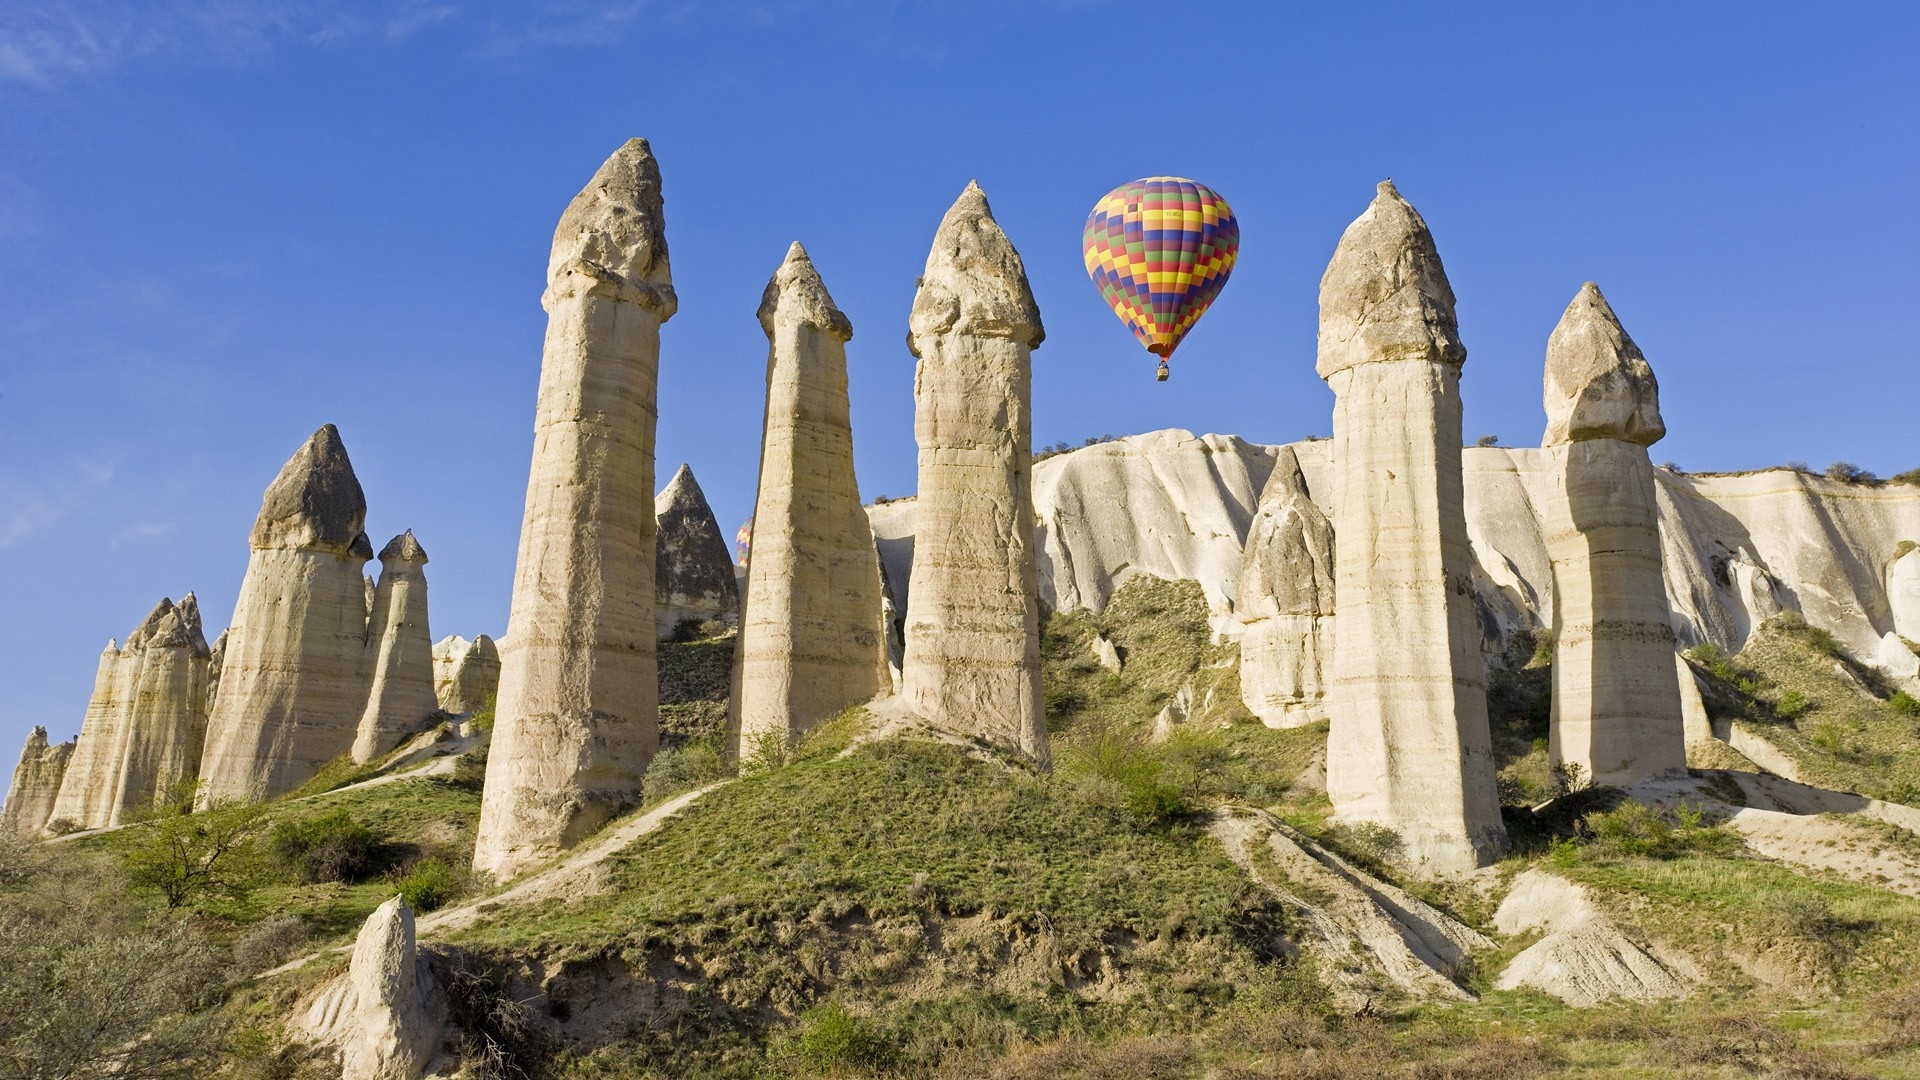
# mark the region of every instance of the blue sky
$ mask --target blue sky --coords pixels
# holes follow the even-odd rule
[[[11,612],[0,624],[0,755],[39,722],[63,739],[77,730],[100,645],[125,633],[159,597],[197,590],[215,633],[231,613],[261,492],[283,461],[322,422],[338,423],[368,495],[373,545],[410,526],[429,550],[434,635],[503,632],[531,437],[546,250],[558,212],[626,137],[649,137],[662,164],[679,313],[663,332],[659,477],[690,461],[729,533],[751,511],[766,348],[753,309],[791,239],[802,239],[857,331],[849,352],[863,493],[903,496],[915,486],[906,314],[934,225],[970,177],[979,179],[1028,266],[1049,334],[1035,358],[1036,443],[1180,427],[1276,442],[1329,431],[1331,396],[1313,372],[1317,280],[1340,232],[1388,175],[1430,221],[1460,301],[1468,433],[1536,445],[1545,337],[1582,280],[1597,280],[1659,373],[1670,435],[1653,453],[1699,471],[1849,459],[1884,474],[1920,467],[1914,428],[1920,229],[1911,191],[1920,153],[1920,9],[1904,4],[1220,4],[952,3],[415,2],[380,6],[264,0],[15,0],[0,7],[0,554]],[[1244,232],[1239,269],[1164,384],[1083,276],[1078,233],[1094,198],[1121,181],[1163,172],[1200,178],[1232,201]]]

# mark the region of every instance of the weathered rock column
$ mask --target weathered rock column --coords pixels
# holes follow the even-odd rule
[[[914,555],[906,614],[903,695],[922,718],[946,728],[973,734],[1046,763],[1048,754],[1039,675],[1038,612],[1031,477],[1030,353],[1045,335],[1020,257],[993,218],[982,189],[971,182],[939,226],[913,305],[908,345],[918,360],[915,395],[919,472]]]
[[[36,725],[30,732],[11,780],[4,807],[0,812],[0,827],[26,838],[37,835],[52,818],[52,811],[75,745],[74,740],[49,746],[46,729]]]
[[[736,650],[729,720],[730,749],[738,755],[769,734],[791,741],[818,723],[891,687],[884,635],[880,571],[870,525],[859,496],[853,462],[845,344],[853,336],[850,322],[834,303],[804,249],[796,241],[765,291],[757,314],[770,342],[762,454],[740,635]]]
[[[359,765],[374,761],[399,745],[407,736],[423,729],[426,720],[438,709],[428,615],[427,585],[424,574],[428,556],[409,530],[391,540],[380,552],[381,571],[369,622],[367,645],[371,685],[368,700],[359,722],[351,757]]]
[[[1466,355],[1458,336],[1453,296],[1427,225],[1387,181],[1369,208],[1346,229],[1321,283],[1318,371],[1334,391],[1336,644],[1329,690],[1328,791],[1338,818],[1383,824],[1400,834],[1406,855],[1440,870],[1463,870],[1490,863],[1508,848],[1498,806],[1463,505],[1459,374]]]
[[[1577,764],[1595,784],[1622,785],[1685,766],[1683,709],[1673,656],[1676,645],[1663,575],[1655,479],[1647,448],[1665,435],[1653,371],[1595,285],[1589,281],[1569,305],[1547,343],[1544,398],[1548,419],[1544,440],[1558,497],[1542,509],[1555,589],[1552,719],[1549,753],[1554,762]]]
[[[208,719],[205,702],[210,650],[204,638],[195,598],[190,592],[179,606],[164,598],[156,614],[129,642],[124,661],[135,670],[129,700],[108,825],[116,825],[165,801],[178,785],[195,779],[201,758]]]
[[[292,1024],[298,1032],[337,1056],[341,1080],[412,1080],[423,1075],[437,1053],[447,1019],[447,996],[417,948],[414,914],[402,895],[393,897],[374,910],[357,935],[346,973],[327,983]]]
[[[654,455],[659,329],[677,308],[668,259],[659,168],[645,140],[634,139],[613,154],[565,211],[556,230],[543,305],[550,314],[542,363],[533,455],[475,857],[475,867],[503,877],[571,845],[638,800],[641,777],[659,745],[654,596]]]
[[[99,658],[94,686],[75,745],[47,820],[78,829],[103,828],[110,822],[117,793],[119,768],[124,752],[135,663],[131,655],[132,638],[158,616],[158,607],[129,637],[129,650],[124,654],[115,641],[110,640]]]
[[[1305,479],[1292,448],[1282,447],[1261,497],[1243,554],[1237,612],[1243,623],[1240,660],[1241,693],[1244,705],[1269,727],[1290,728],[1326,718],[1324,668],[1330,651],[1334,602],[1334,533],[1325,515],[1310,499]]]
[[[200,770],[200,804],[259,801],[298,788],[328,762],[350,752],[369,689],[363,659],[368,609],[360,570],[373,555],[364,533],[365,499],[337,430],[329,423],[311,437],[268,488],[250,539],[252,553],[226,637],[216,704],[211,715]]]
[[[706,498],[688,464],[683,463],[667,486],[655,498],[655,618],[657,638],[667,641],[685,621],[737,623],[740,609],[739,586],[729,549]]]

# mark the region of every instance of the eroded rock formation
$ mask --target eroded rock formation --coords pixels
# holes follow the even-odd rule
[[[731,554],[712,511],[689,466],[683,462],[668,485],[656,495],[654,504],[657,527],[655,542],[655,620],[657,636],[663,640],[673,635],[684,621],[736,623],[740,613],[740,596]]]
[[[658,747],[657,633],[654,606],[654,448],[660,327],[676,310],[665,236],[660,171],[645,140],[634,139],[613,154],[563,213],[554,237],[543,304],[549,316],[541,370],[533,454],[475,858],[475,868],[503,876],[571,845],[638,799],[642,774]]]
[[[48,818],[84,830],[120,824],[129,813],[151,808],[197,774],[207,725],[206,694],[210,651],[204,638],[196,600],[190,593],[179,605],[165,597],[127,637],[124,649],[110,642],[100,659],[93,696]]]
[[[1334,537],[1331,523],[1310,498],[1305,477],[1291,448],[1282,448],[1265,487],[1247,539],[1239,578],[1240,602],[1237,609],[1242,622],[1240,673],[1243,704],[1270,727],[1286,728],[1310,723],[1326,717],[1324,667],[1331,642],[1334,607]]]
[[[403,897],[395,896],[370,914],[356,940],[347,972],[328,983],[295,1022],[296,1031],[337,1055],[342,1080],[412,1080],[423,1075],[439,1049],[446,1022],[446,996],[416,946],[414,914]]]
[[[1376,822],[1399,832],[1408,856],[1438,869],[1463,870],[1490,863],[1507,849],[1495,785],[1463,494],[1459,376],[1465,357],[1454,314],[1454,298],[1426,223],[1387,181],[1370,206],[1344,233],[1321,283],[1318,371],[1337,395],[1334,415],[1336,640],[1327,704],[1331,720],[1327,772],[1334,813],[1343,820]]]
[[[350,752],[369,691],[364,659],[368,610],[361,569],[373,554],[363,532],[366,501],[337,430],[329,423],[316,432],[285,466],[267,490],[250,539],[252,553],[226,637],[219,687],[200,767],[202,804],[257,801],[289,791],[310,779],[326,763]]]
[[[371,683],[367,702],[359,721],[352,752],[353,761],[362,764],[373,761],[399,745],[406,736],[419,731],[438,707],[428,615],[427,586],[423,570],[429,558],[410,530],[392,539],[379,554],[382,569],[370,615],[366,645]]]
[[[436,643],[433,650],[435,688],[440,709],[455,715],[467,715],[485,706],[497,693],[500,670],[499,653],[492,639],[483,634],[470,641],[457,635],[450,635]]]
[[[1885,574],[1885,585],[1894,633],[1910,642],[1920,642],[1920,545],[1908,540],[1898,546]]]
[[[22,837],[37,836],[51,819],[54,804],[75,745],[73,741],[49,745],[46,728],[36,725],[29,734],[11,780],[4,806],[0,811],[0,826]]]
[[[729,738],[736,754],[770,733],[789,740],[850,705],[866,701],[890,685],[883,617],[883,588],[873,537],[859,497],[853,462],[845,344],[853,336],[850,321],[838,310],[803,248],[796,241],[766,289],[757,315],[769,339],[765,424],[753,535],[729,716]]]
[[[913,305],[908,345],[918,360],[915,394],[919,473],[914,554],[906,616],[903,695],[923,719],[1044,760],[1048,757],[1039,681],[1038,609],[1031,488],[1030,352],[1045,335],[1020,257],[993,218],[982,190],[971,182],[939,226]]]
[[[1553,713],[1549,750],[1554,762],[1576,764],[1594,783],[1619,786],[1686,765],[1682,702],[1672,658],[1676,645],[1664,583],[1655,476],[1647,448],[1665,435],[1654,373],[1595,285],[1589,281],[1569,305],[1548,341],[1544,397],[1548,420],[1544,441],[1559,488],[1544,509],[1554,585]]]

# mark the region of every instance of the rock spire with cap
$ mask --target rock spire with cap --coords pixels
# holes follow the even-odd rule
[[[251,537],[252,552],[226,636],[216,697],[200,766],[201,804],[257,801],[290,791],[313,777],[324,764],[350,752],[369,688],[364,657],[368,611],[361,569],[373,553],[363,530],[367,505],[337,430],[331,424],[321,427],[287,463],[267,491]]]
[[[543,305],[548,315],[535,420],[534,443],[492,741],[475,853],[475,868],[504,877],[570,846],[640,799],[640,779],[658,746],[655,575],[654,457],[660,326],[677,308],[668,263],[660,171],[645,141],[635,138],[615,152],[565,210],[556,229]]]
[[[410,529],[390,541],[379,554],[382,567],[370,613],[366,646],[370,686],[368,698],[357,728],[351,757],[358,764],[370,763],[398,746],[407,736],[424,729],[438,708],[428,613],[427,585],[424,570],[429,558]]]
[[[1656,482],[1647,447],[1664,435],[1653,372],[1596,286],[1589,281],[1574,298],[1548,340],[1544,392],[1548,421],[1544,442],[1555,496],[1541,508],[1554,585],[1553,703],[1549,753],[1554,762],[1576,764],[1595,784],[1624,785],[1686,766],[1683,703],[1673,655],[1677,648],[1663,573]]]
[[[764,291],[757,316],[769,340],[766,407],[754,527],[729,711],[729,744],[734,754],[749,753],[767,736],[791,741],[821,721],[890,687],[882,619],[882,587],[876,549],[855,478],[845,346],[853,332],[850,321],[836,306],[805,250],[796,241]]]
[[[1243,624],[1240,654],[1241,692],[1244,705],[1270,727],[1296,727],[1325,718],[1324,658],[1330,649],[1334,608],[1334,538],[1331,523],[1309,496],[1306,480],[1292,447],[1282,447],[1260,498],[1244,550],[1239,579],[1238,614]]]
[[[910,314],[908,347],[918,359],[915,394],[919,473],[915,552],[908,588],[902,690],[909,706],[928,722],[972,735],[1043,762],[1049,758],[1039,684],[1038,608],[1031,487],[1031,350],[1043,341],[1044,330],[1019,256],[993,217],[979,185],[970,183],[939,225]]]
[[[499,652],[490,636],[480,634],[470,641],[457,635],[448,635],[433,646],[433,660],[436,693],[441,710],[454,715],[468,715],[487,705],[497,694],[500,669]]]
[[[655,594],[656,633],[662,640],[672,636],[683,623],[737,623],[739,614],[739,588],[730,551],[714,515],[689,465],[683,463],[667,486],[656,495]]]
[[[1336,639],[1327,699],[1330,721],[1327,774],[1329,797],[1340,820],[1379,823],[1399,833],[1409,859],[1440,871],[1468,870],[1492,862],[1508,848],[1497,797],[1463,501],[1459,375],[1465,356],[1454,313],[1454,298],[1426,223],[1387,181],[1369,206],[1345,231],[1321,281],[1318,371],[1336,394],[1333,428]]]

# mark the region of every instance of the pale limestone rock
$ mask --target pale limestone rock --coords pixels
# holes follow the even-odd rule
[[[211,646],[208,662],[206,700],[206,707],[210,717],[217,698],[228,637],[228,632],[224,629]]]
[[[1920,642],[1920,547],[1908,542],[1902,542],[1896,550],[1896,556],[1888,565],[1885,576],[1886,590],[1893,632],[1909,641]]]
[[[410,530],[392,539],[380,553],[382,568],[371,613],[366,646],[371,685],[351,753],[356,764],[372,762],[424,727],[439,705],[436,695],[424,568],[429,558]]]
[[[395,895],[368,917],[356,940],[347,973],[328,983],[295,1021],[296,1031],[337,1054],[342,1080],[413,1080],[423,1075],[438,1050],[446,1022],[446,996],[416,947],[414,914],[403,898]]]
[[[434,645],[433,654],[436,692],[440,709],[455,715],[468,715],[484,707],[495,695],[498,688],[500,669],[499,652],[492,639],[483,634],[470,641],[456,635],[450,635]]]
[[[75,745],[73,740],[49,746],[46,729],[36,725],[30,732],[11,780],[4,806],[0,811],[0,827],[26,838],[37,835],[52,818],[54,804]]]
[[[133,665],[125,662],[117,642],[110,640],[99,658],[94,685],[78,737],[48,820],[81,829],[102,828],[111,820],[116,795],[120,756],[125,748]]]
[[[1239,579],[1239,616],[1244,626],[1241,638],[1240,667],[1242,702],[1270,728],[1296,727],[1326,718],[1323,660],[1331,644],[1334,609],[1334,536],[1330,522],[1310,498],[1305,477],[1292,450],[1283,447],[1265,487],[1247,539]]]
[[[688,464],[682,464],[668,485],[655,496],[656,535],[655,546],[655,619],[657,636],[664,640],[674,633],[683,621],[737,623],[740,611],[740,595],[730,551],[714,515]]]
[[[1682,721],[1685,742],[1690,747],[1698,743],[1715,738],[1712,721],[1706,709],[1698,680],[1691,666],[1681,654],[1675,653],[1673,659],[1680,696]]]
[[[1654,373],[1595,285],[1589,281],[1569,305],[1548,341],[1545,379],[1546,449],[1557,480],[1556,496],[1543,507],[1554,582],[1553,714],[1549,750],[1553,762],[1577,764],[1595,784],[1622,786],[1686,765],[1681,692],[1671,659],[1676,643],[1664,582],[1655,475],[1646,448],[1665,434]]]
[[[1879,648],[1874,660],[1880,667],[1897,678],[1909,680],[1920,678],[1920,654],[1916,653],[1914,645],[1897,633],[1889,632],[1881,640]]]
[[[533,454],[475,858],[475,868],[504,877],[573,844],[639,799],[641,776],[659,745],[654,596],[654,449],[660,326],[676,310],[665,237],[660,171],[645,140],[634,139],[613,154],[567,208],[556,230],[543,303],[549,318],[542,363]]]
[[[769,735],[790,740],[844,709],[890,689],[883,585],[874,540],[859,496],[853,462],[845,347],[853,332],[849,320],[838,310],[803,248],[796,241],[765,290],[757,315],[769,339],[767,395],[760,473],[729,716],[731,751],[741,754]]]
[[[267,491],[251,537],[252,554],[228,630],[217,701],[210,720],[200,769],[201,805],[259,801],[299,787],[328,762],[350,752],[370,688],[363,660],[368,609],[360,570],[373,553],[363,530],[367,504],[337,430],[330,424],[318,430],[284,467]]]
[[[1090,650],[1096,661],[1102,668],[1114,674],[1121,674],[1124,669],[1124,659],[1120,654],[1116,645],[1104,632],[1095,634],[1090,643]]]
[[[1495,927],[1504,935],[1543,931],[1545,936],[1511,960],[1495,982],[1497,989],[1510,990],[1526,987],[1543,991],[1577,1007],[1587,1007],[1614,1000],[1649,1001],[1685,996],[1695,978],[1691,965],[1674,956],[1669,964],[1626,935],[1593,904],[1584,887],[1535,868],[1519,875],[1495,915]]]
[[[1031,351],[1045,336],[1020,257],[993,218],[982,190],[971,182],[940,224],[919,285],[910,320],[909,347],[918,360],[915,389],[919,479],[916,507],[916,543],[906,620],[903,692],[909,706],[930,723],[977,736],[1045,763],[1048,754],[1039,680],[1038,609],[1031,487]]]
[[[1410,858],[1441,870],[1467,870],[1492,862],[1508,848],[1496,794],[1472,581],[1473,558],[1463,514],[1459,373],[1466,353],[1458,338],[1452,294],[1425,222],[1385,181],[1372,205],[1346,230],[1322,280],[1318,371],[1334,391],[1336,643],[1326,701],[1331,720],[1327,784],[1336,815],[1343,820],[1377,822],[1400,833]]]

